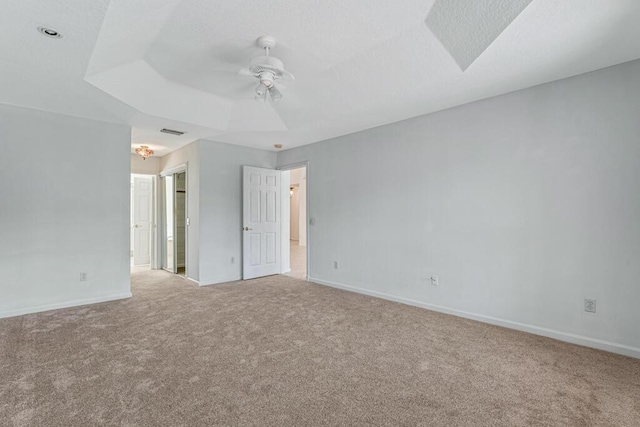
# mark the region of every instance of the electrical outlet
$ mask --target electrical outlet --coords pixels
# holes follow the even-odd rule
[[[338,261],[334,261],[334,269],[338,269],[339,268]]]
[[[81,272],[80,275],[80,281],[87,281],[88,279],[88,274],[85,272]]]
[[[584,301],[584,309],[586,312],[595,313],[596,313],[596,299],[589,299],[585,298]]]
[[[230,263],[233,264],[235,264],[235,257],[231,257],[230,259]]]
[[[431,285],[436,286],[440,285],[439,284],[439,281],[438,276],[434,275],[432,275],[430,279],[431,283]]]

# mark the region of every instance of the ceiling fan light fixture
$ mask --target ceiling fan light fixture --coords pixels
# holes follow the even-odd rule
[[[257,97],[262,97],[265,95],[269,88],[268,87],[265,83],[261,81],[256,88],[255,93]]]
[[[273,101],[276,102],[282,99],[284,97],[283,96],[279,90],[274,86],[276,85],[272,85],[269,89],[269,93]]]
[[[253,77],[259,80],[259,84],[255,90],[255,99],[266,101],[267,91],[274,102],[280,100],[283,96],[281,92],[275,87],[275,83],[283,80],[290,81],[294,81],[294,76],[289,72],[284,69],[284,65],[282,61],[274,57],[270,56],[270,51],[276,44],[276,39],[269,36],[264,36],[257,39],[258,46],[264,49],[264,55],[254,57],[251,61],[249,68],[244,68],[238,71],[238,75],[244,77]]]
[[[271,88],[274,84],[275,76],[273,73],[269,72],[264,72],[260,74],[259,79],[262,84],[268,88]]]

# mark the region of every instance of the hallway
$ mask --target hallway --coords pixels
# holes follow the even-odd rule
[[[306,260],[307,262],[306,253],[307,247],[299,245],[298,241],[290,240],[290,263],[291,269],[290,273],[286,274],[288,276],[303,280],[306,280],[307,276],[307,271]]]

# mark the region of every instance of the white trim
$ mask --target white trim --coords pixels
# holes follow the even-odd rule
[[[279,170],[283,170],[281,171],[297,169],[304,167],[308,167],[309,161],[302,161],[296,163],[279,166],[274,169]]]
[[[152,240],[151,261],[150,265],[151,269],[160,269],[160,260],[158,244],[158,176],[153,174],[152,179],[153,204],[152,207],[153,212],[152,213],[153,220],[152,231]]]
[[[179,165],[162,171],[158,174],[162,177],[163,177],[186,171],[188,166],[188,162]]]
[[[241,276],[235,275],[229,275],[225,276],[221,276],[205,279],[207,280],[199,280],[199,286],[208,286],[220,284],[245,280]],[[248,280],[254,280],[252,279],[245,279]]]
[[[59,309],[74,307],[117,300],[131,298],[132,294],[130,291],[122,293],[99,297],[80,300],[76,300],[58,303],[44,305],[0,312],[0,318],[12,317],[17,316]]]
[[[158,227],[157,237],[160,243],[158,246],[159,256],[158,268],[177,275],[177,261],[175,261],[176,267],[175,272],[163,267],[165,261],[166,245],[166,239],[164,238],[166,211],[166,190],[161,179],[172,175],[174,179],[174,219],[175,217],[175,175],[181,173],[185,173],[185,243],[185,273],[184,277],[188,278],[189,270],[189,235],[190,223],[189,200],[190,195],[189,180],[189,170],[188,166],[189,162],[185,162],[177,166],[164,170],[159,174],[158,187],[158,199],[159,205],[157,221]],[[177,258],[177,253],[173,256]]]
[[[512,321],[468,312],[435,305],[406,298],[391,295],[385,293],[314,278],[308,278],[311,282],[335,288],[379,298],[412,306],[465,318],[520,331],[543,336],[570,343],[584,346],[640,359],[640,348],[579,335]]]
[[[199,286],[200,286],[200,282],[185,275],[184,278],[194,283]]]

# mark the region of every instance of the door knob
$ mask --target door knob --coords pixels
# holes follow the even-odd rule
[[[248,227],[244,227],[244,231],[246,231],[253,230],[253,229]]]

